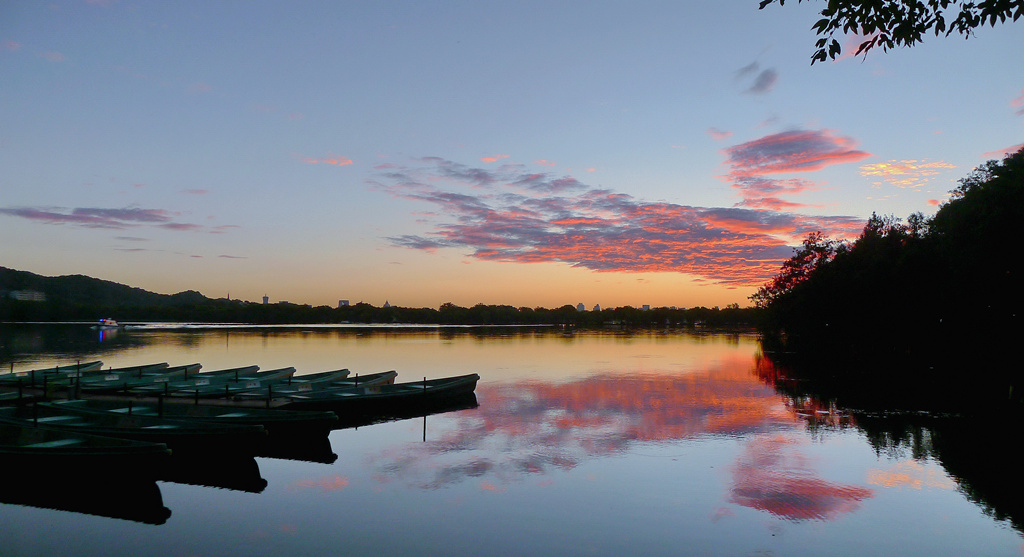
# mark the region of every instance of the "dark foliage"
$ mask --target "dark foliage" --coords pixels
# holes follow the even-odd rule
[[[859,55],[879,46],[885,51],[900,46],[912,46],[920,42],[927,33],[933,32],[935,36],[957,34],[967,37],[971,36],[975,29],[987,23],[992,26],[1010,19],[1015,21],[1024,15],[1024,0],[982,0],[978,1],[950,0],[829,0],[826,8],[820,12],[823,17],[812,26],[818,36],[811,60],[824,62],[827,58],[835,59],[842,51],[839,41],[833,38],[837,34],[862,34],[866,38],[859,46],[855,54]],[[761,0],[760,9],[777,1],[781,7],[786,0]]]
[[[781,352],[824,354],[876,368],[914,364],[947,371],[981,369],[1004,386],[1014,384],[1009,366],[1021,329],[1020,262],[1016,260],[1019,224],[1024,221],[1024,149],[1000,162],[990,161],[962,180],[950,199],[930,220],[917,213],[903,223],[899,218],[872,216],[860,237],[850,245],[831,243],[814,234],[785,266],[780,274],[751,298],[765,311],[763,326],[767,342]]]

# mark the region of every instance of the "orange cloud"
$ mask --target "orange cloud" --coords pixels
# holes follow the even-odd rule
[[[510,155],[504,154],[500,154],[496,155],[483,157],[480,160],[486,163],[491,163],[499,161],[497,160],[505,159],[510,157]]]
[[[556,163],[544,159],[534,161],[535,165],[536,164],[544,166],[554,166],[557,164]]]
[[[889,488],[900,487],[920,490],[925,487],[930,488],[951,490],[957,488],[957,483],[943,472],[934,468],[927,468],[919,462],[912,460],[898,463],[886,470],[873,470],[868,473],[868,484]]]
[[[944,171],[956,168],[956,166],[942,161],[928,162],[921,160],[904,160],[898,161],[893,160],[885,162],[866,165],[860,167],[861,176],[880,178],[872,183],[880,186],[884,181],[899,188],[917,189],[927,184],[931,178],[940,174]]]

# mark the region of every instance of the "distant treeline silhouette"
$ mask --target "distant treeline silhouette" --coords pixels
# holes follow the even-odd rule
[[[988,161],[961,180],[949,199],[931,219],[915,212],[904,222],[893,216],[872,215],[859,238],[851,243],[830,240],[819,233],[810,235],[777,275],[750,298],[765,312],[761,326],[769,352],[830,356],[822,365],[843,361],[865,366],[919,364],[970,374],[1001,375],[1014,384],[1007,365],[1021,334],[1022,288],[1019,229],[1024,221],[1024,149],[999,161]]]
[[[122,322],[141,321],[260,324],[318,323],[376,323],[482,325],[568,325],[580,327],[666,327],[689,326],[726,327],[755,325],[758,312],[753,308],[739,308],[737,303],[724,308],[697,307],[684,309],[660,307],[647,310],[628,306],[591,311],[579,311],[571,304],[551,309],[478,304],[469,308],[446,303],[437,308],[379,307],[364,303],[338,307],[301,305],[284,302],[266,304],[235,300],[208,298],[194,291],[165,295],[81,275],[50,277],[0,267],[0,321],[89,321],[104,317],[112,317]]]

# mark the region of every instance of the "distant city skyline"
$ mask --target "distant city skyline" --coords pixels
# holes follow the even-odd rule
[[[904,217],[917,210],[932,215],[952,188],[977,165],[1024,145],[1024,84],[1022,23],[980,28],[971,39],[931,37],[919,46],[855,58],[849,45],[840,61],[810,65],[819,1],[757,9],[757,3],[643,1],[629,4],[544,2],[366,3],[313,1],[296,3],[144,2],[61,0],[42,2],[6,1],[0,31],[0,265],[49,276],[82,274],[167,294],[183,291],[258,301],[264,294],[302,304],[335,306],[342,298],[433,309],[444,303],[555,307],[571,305],[742,306],[810,231],[852,239],[873,212]]]

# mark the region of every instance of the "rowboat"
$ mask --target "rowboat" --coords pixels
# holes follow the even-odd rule
[[[338,422],[337,416],[331,411],[303,411],[273,410],[257,408],[237,408],[225,406],[205,405],[197,405],[180,399],[173,401],[143,402],[129,399],[125,400],[82,400],[61,401],[59,405],[61,409],[74,409],[78,411],[100,413],[112,413],[131,416],[145,416],[202,422],[226,424],[262,425],[272,436],[324,434]]]
[[[38,386],[42,386],[46,378],[62,374],[77,372],[86,372],[98,369],[102,367],[102,361],[94,361],[77,364],[62,366],[57,366],[50,368],[30,370],[9,373],[0,375],[0,385],[15,386],[23,385],[33,387]]]
[[[211,378],[209,383],[201,385],[182,385],[167,383],[164,387],[163,393],[168,396],[175,397],[209,398],[228,397],[242,393],[259,390],[270,383],[283,381],[295,373],[295,367],[287,367],[278,369],[259,372],[234,380],[230,377],[222,378]],[[145,389],[131,391],[137,394],[159,394],[158,389],[155,393],[152,386]]]
[[[238,381],[251,378],[258,374],[259,366],[255,365],[186,374],[185,377],[158,384],[138,385],[131,388],[131,393],[140,395],[149,394],[168,394],[181,390],[193,390],[197,387],[204,387],[214,384],[232,381]]]
[[[133,371],[117,373],[91,374],[61,381],[60,384],[74,387],[84,392],[108,392],[127,391],[135,387],[164,384],[190,373],[194,373],[201,369],[201,364],[196,363],[187,365],[177,366],[141,373]]]
[[[279,408],[300,410],[315,409],[328,409],[334,411],[343,421],[354,417],[378,415],[383,416],[406,412],[420,412],[433,406],[446,404],[473,396],[480,375],[474,373],[461,376],[388,385],[352,387],[309,392],[282,396],[287,401]]]
[[[0,424],[0,463],[5,463],[5,469],[35,470],[57,468],[64,470],[74,470],[85,469],[98,470],[113,464],[120,466],[153,466],[168,456],[170,452],[166,444],[100,436],[82,432],[70,431],[63,428],[52,428],[23,421],[6,421]],[[11,407],[3,411],[13,411]]]
[[[358,387],[374,387],[393,383],[398,372],[388,371],[358,376],[332,379],[328,376],[321,376],[320,380],[308,381],[301,380],[307,376],[293,377],[287,380],[272,383],[258,390],[238,394],[235,398],[240,400],[271,399],[280,398],[284,396],[321,391]]]
[[[29,427],[39,425],[68,432],[73,432],[166,444],[170,449],[228,451],[253,451],[266,436],[266,432],[262,426],[221,424],[144,416],[131,416],[112,413],[103,414],[78,410],[72,406],[62,407],[69,401],[59,402],[37,402],[30,406],[8,407],[0,408],[0,422]]]

